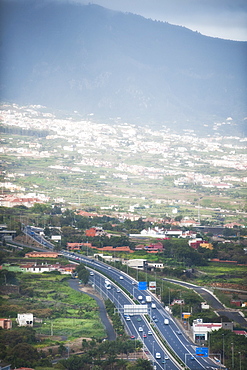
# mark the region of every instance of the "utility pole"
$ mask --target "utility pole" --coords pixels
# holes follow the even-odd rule
[[[232,369],[234,369],[234,343],[231,343],[232,355]]]

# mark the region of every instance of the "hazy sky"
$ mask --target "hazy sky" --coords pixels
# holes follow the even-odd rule
[[[247,41],[247,0],[92,0],[88,1],[84,0],[70,0],[72,1],[84,4],[92,3],[97,4],[110,9],[138,14],[148,18],[164,21],[174,24],[184,26],[205,35],[209,36],[242,41]]]

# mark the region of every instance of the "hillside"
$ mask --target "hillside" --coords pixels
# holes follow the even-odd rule
[[[174,126],[175,121],[178,128],[190,128],[195,124],[200,125],[232,117],[243,132],[243,120],[246,115],[246,83],[245,72],[246,43],[212,38],[191,31],[186,28],[144,18],[140,16],[112,11],[95,5],[83,5],[62,2],[25,0],[21,1],[3,0],[1,6],[2,41],[1,46],[1,100],[23,104],[39,104],[54,108],[70,111],[77,111],[84,116],[93,113],[96,120],[115,120],[119,117],[131,123]]]

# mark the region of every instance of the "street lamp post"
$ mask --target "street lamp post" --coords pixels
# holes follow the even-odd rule
[[[237,352],[239,353],[239,370],[241,370],[241,352]]]
[[[161,296],[161,287],[156,287],[156,289],[160,289],[160,298]]]
[[[53,322],[51,320],[51,336],[53,336]]]
[[[189,354],[191,353],[185,353],[185,364],[187,367],[187,356],[191,355]]]
[[[210,332],[208,332],[208,353],[210,357]]]
[[[234,343],[231,343],[232,348],[231,346],[232,352],[232,369],[234,369]]]
[[[68,357],[66,358],[69,358],[69,346],[66,347],[68,352]]]
[[[224,366],[224,356],[225,352],[224,347],[224,334],[222,334],[222,339],[223,339],[222,343],[223,347],[222,360]]]
[[[133,300],[135,298],[134,295],[134,289],[138,289],[134,286],[133,285],[133,290],[132,294],[133,296]]]
[[[154,366],[154,345],[155,341],[153,341],[152,346],[153,362],[153,368]]]
[[[166,370],[166,360],[164,358],[164,370]],[[164,355],[164,357],[165,357],[165,356]]]

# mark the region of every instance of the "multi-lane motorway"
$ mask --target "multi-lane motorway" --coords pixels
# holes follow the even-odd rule
[[[188,369],[194,370],[223,368],[223,365],[218,365],[209,358],[202,358],[195,355],[196,347],[183,333],[177,325],[173,318],[164,308],[157,298],[148,291],[139,290],[137,281],[136,281],[128,275],[115,268],[111,267],[104,263],[75,253],[70,253],[67,251],[62,251],[63,255],[70,260],[85,264],[92,272],[90,276],[91,282],[95,287],[104,297],[108,297],[114,303],[120,314],[126,329],[133,341],[137,339],[143,341],[143,349],[157,370],[164,369],[168,370],[179,369],[184,369],[185,364]],[[136,305],[147,305],[148,311],[148,315],[138,314],[132,315],[124,315],[124,305]],[[53,245],[48,242],[37,234],[33,228],[26,226],[24,232],[28,235],[47,248],[53,249]],[[107,278],[111,283],[111,288],[106,289],[105,279]],[[147,303],[146,296],[151,296],[153,301]],[[165,319],[170,322],[165,325]],[[155,308],[152,308],[152,304],[155,303]]]
[[[133,340],[138,339],[142,341],[144,345],[144,349],[149,358],[157,369],[182,369],[178,359],[182,360],[185,365],[190,369],[194,370],[219,368],[210,358],[201,358],[195,355],[196,346],[186,337],[177,325],[172,316],[166,311],[161,303],[148,291],[139,290],[137,282],[128,275],[115,268],[109,266],[101,262],[77,254],[64,251],[64,256],[79,263],[83,263],[91,270],[90,281],[103,296],[108,298],[113,301],[121,316],[127,331]],[[144,315],[124,315],[124,305],[133,305],[137,302],[148,306],[148,316]],[[146,303],[146,296],[152,296],[152,302],[157,307],[153,308],[151,302]],[[110,281],[111,288],[106,288],[105,279]],[[168,319],[169,324],[165,324],[165,319]],[[126,293],[126,291],[130,293],[131,297]],[[167,344],[166,348],[163,343]]]

